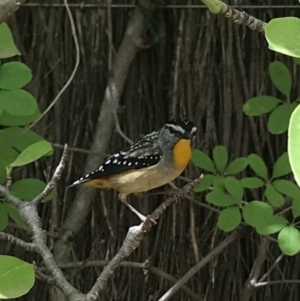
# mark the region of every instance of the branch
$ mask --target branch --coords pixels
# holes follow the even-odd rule
[[[76,54],[76,59],[74,67],[72,72],[69,78],[65,84],[59,92],[51,103],[47,108],[31,125],[26,128],[26,131],[31,129],[49,112],[54,106],[60,98],[61,96],[69,86],[73,80],[74,78],[80,63],[80,52],[78,38],[76,33],[76,29],[73,17],[70,9],[67,0],[64,0],[64,4],[69,18],[72,34],[75,46]]]
[[[245,12],[242,12],[219,0],[201,0],[208,8],[212,14],[220,14],[224,16],[226,18],[232,19],[233,22],[238,24],[247,26],[248,27],[252,30],[264,33],[264,27],[265,27],[267,23],[252,16]]]
[[[23,240],[18,238],[13,235],[8,233],[0,232],[0,240],[4,240],[12,244],[14,244],[26,250],[26,251],[35,252],[36,252],[36,248],[35,244],[28,242],[23,241]]]
[[[181,279],[177,281],[177,283],[170,288],[158,301],[166,301],[170,299],[186,282],[215,257],[219,254],[230,244],[237,239],[239,235],[239,231],[235,231],[237,232],[234,232],[230,235],[215,248],[209,253],[198,263],[187,272]]]
[[[262,267],[267,257],[267,253],[270,242],[271,241],[264,237],[262,237],[260,243],[258,247],[257,255],[255,260],[250,274],[244,286],[244,288],[241,294],[241,300],[244,301],[249,301],[253,293],[255,288],[255,284],[256,284],[261,272]]]
[[[114,111],[118,109],[120,100],[128,73],[129,73],[131,65],[137,54],[141,49],[140,45],[142,40],[145,29],[145,20],[139,9],[135,9],[125,31],[124,37],[119,48],[112,66],[113,71],[112,77],[109,78],[106,88],[104,98],[101,104],[100,112],[94,134],[94,140],[91,148],[91,152],[102,154],[106,153],[107,148],[109,144],[114,126],[115,126]],[[91,202],[96,192],[96,189],[87,190],[82,187],[78,187],[78,190],[70,208],[66,219],[62,227],[62,239],[57,241],[54,246],[54,253],[58,263],[67,262],[71,259],[68,257],[70,246],[68,240],[81,228],[85,221],[90,209]],[[89,155],[83,172],[87,173],[94,169],[104,158],[104,156],[97,157]],[[156,8],[154,6],[147,9],[152,11]],[[143,0],[143,2],[152,3],[148,0]],[[82,199],[84,196],[84,202]]]
[[[284,254],[281,254],[275,261],[273,264],[267,271],[259,280],[258,282],[263,282],[263,280],[265,280],[270,274],[273,270],[279,263],[284,256]]]
[[[120,263],[120,267],[124,267],[133,268],[143,269],[153,273],[171,282],[176,283],[177,279],[173,276],[156,267],[148,266],[150,267],[145,267],[145,263],[140,262],[136,262],[124,261]],[[110,263],[109,262],[108,260],[93,260],[89,261],[81,261],[63,264],[58,265],[59,268],[64,269],[74,269],[78,268],[80,269],[90,267],[101,267],[105,266]],[[202,300],[203,298],[199,295],[197,294],[188,287],[186,285],[182,286],[182,288],[183,292],[184,291],[195,299],[198,300]],[[43,271],[48,270],[47,268],[39,268],[39,271]]]
[[[60,162],[55,171],[50,181],[46,186],[44,190],[36,197],[30,202],[34,204],[37,205],[42,201],[53,191],[57,184],[65,168],[67,160],[68,147],[67,144],[65,144],[62,156]]]
[[[13,205],[19,212],[21,217],[27,224],[30,230],[33,235],[32,240],[35,247],[36,251],[42,258],[45,264],[50,271],[55,284],[67,297],[72,300],[81,301],[85,300],[85,296],[77,290],[67,281],[62,272],[58,267],[54,259],[53,255],[49,249],[46,244],[46,236],[41,226],[41,222],[37,210],[37,205],[32,202],[23,202],[18,198],[12,195],[9,190],[5,187],[0,185],[0,193],[5,197],[5,201]],[[58,180],[57,171],[62,172],[58,167],[52,179],[54,178],[54,187]],[[66,160],[65,155],[66,157],[67,148],[65,148],[62,158],[60,162],[64,162]],[[44,196],[44,190],[37,198],[38,200],[42,199],[43,194]],[[20,243],[19,239],[17,243]]]
[[[183,197],[191,191],[195,185],[197,185],[201,180],[201,178],[198,178],[190,183],[186,184],[183,188],[178,190],[174,192],[173,196],[170,197],[155,209],[153,213],[147,218],[146,222],[141,224],[137,226],[130,227],[127,234],[122,246],[118,252],[114,257],[104,269],[87,295],[87,300],[91,301],[95,301],[99,297],[99,293],[103,291],[109,278],[110,278],[114,271],[120,264],[122,260],[130,255],[140,245],[145,233],[150,231],[153,225],[152,220],[157,220],[167,207],[174,203],[179,198]]]
[[[49,285],[55,285],[55,280],[51,277],[47,275],[46,275],[41,271],[37,268],[36,264],[34,262],[34,267],[35,275],[38,279],[45,282]]]
[[[300,280],[294,279],[290,279],[292,280],[279,280],[273,281],[259,282],[254,284],[255,288],[257,288],[269,285],[286,284],[300,284]]]
[[[16,12],[19,8],[26,0],[1,0],[0,3],[0,24],[1,24],[7,20],[12,14]]]

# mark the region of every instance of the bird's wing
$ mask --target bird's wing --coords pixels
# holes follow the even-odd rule
[[[82,177],[70,185],[71,187],[80,184],[88,182],[92,180],[99,179],[118,174],[122,173],[127,171],[140,169],[149,167],[158,164],[161,158],[162,154],[161,150],[158,145],[158,135],[155,131],[145,136],[135,143],[128,148],[122,151],[111,156],[98,168]]]

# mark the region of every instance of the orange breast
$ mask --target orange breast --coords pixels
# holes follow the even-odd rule
[[[175,164],[177,168],[184,169],[187,165],[188,164],[192,154],[191,141],[192,140],[186,139],[180,139],[174,147],[173,152],[173,156]]]

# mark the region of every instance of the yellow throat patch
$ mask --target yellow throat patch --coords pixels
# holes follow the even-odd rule
[[[174,147],[173,152],[173,154],[174,162],[177,168],[184,169],[187,165],[192,155],[191,140],[189,139],[180,139]]]

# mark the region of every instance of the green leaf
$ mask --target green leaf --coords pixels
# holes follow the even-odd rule
[[[292,114],[290,120],[288,132],[288,151],[289,159],[292,171],[298,186],[300,186],[300,158],[299,154],[300,144],[300,107],[299,104]]]
[[[224,191],[225,188],[224,181],[225,178],[220,176],[215,176],[213,183],[213,186],[214,190],[219,190]]]
[[[269,203],[271,204],[275,207],[279,207],[283,205],[284,203],[284,198],[281,193],[278,192],[273,185],[269,185],[266,187],[265,194],[265,195]]]
[[[225,177],[224,184],[226,189],[230,195],[234,196],[237,200],[241,200],[243,198],[244,190],[243,192],[243,187],[240,181],[233,177],[227,177],[226,179]]]
[[[280,92],[286,96],[289,96],[292,84],[292,78],[290,72],[286,66],[281,62],[277,61],[273,61],[269,66],[269,73],[273,84]]]
[[[255,227],[260,225],[261,221],[265,218],[273,215],[273,211],[272,207],[268,204],[261,201],[253,201],[243,206],[242,210],[243,216],[243,217],[246,223],[251,226]]]
[[[235,204],[239,201],[237,199],[231,196],[226,194],[223,191],[219,190],[215,190],[207,194],[206,195],[206,200],[207,202],[217,206],[223,207],[227,207]]]
[[[291,167],[289,161],[288,154],[289,153],[285,152],[278,158],[275,164],[274,164],[272,177],[275,178],[277,178],[288,174],[291,173]]]
[[[8,222],[8,214],[6,208],[6,206],[0,202],[0,231],[4,230],[7,226]]]
[[[296,197],[298,198],[294,198],[292,202],[292,213],[294,218],[296,218],[300,216],[300,198]]]
[[[293,197],[299,197],[300,195],[300,189],[292,182],[288,180],[277,180],[272,183],[272,184],[276,189],[278,191],[283,194],[287,196]]]
[[[1,147],[0,162],[5,166],[7,167],[10,164],[17,158],[18,154],[18,152],[9,145],[5,145],[1,144],[0,143]]]
[[[5,167],[1,161],[0,164],[0,185],[4,183],[5,183],[5,182],[7,178],[7,172]]]
[[[195,186],[194,191],[197,192],[201,192],[207,190],[213,183],[215,176],[211,174],[206,174],[208,175],[204,175],[203,179],[201,181],[198,185]]]
[[[12,206],[8,204],[3,204],[6,206],[6,210],[12,220],[19,226],[24,229],[27,229],[27,225],[26,224],[21,217],[18,211]]]
[[[241,179],[241,183],[244,188],[253,189],[259,188],[265,185],[265,184],[260,178],[254,177],[249,177]]]
[[[274,18],[270,20],[264,28],[265,32],[265,36],[269,45],[269,49],[289,56],[296,57],[300,57],[300,38],[298,35],[300,31],[300,19],[293,17],[285,17],[281,18]]]
[[[259,176],[264,179],[267,179],[268,175],[268,173],[266,165],[262,159],[258,156],[255,154],[250,154],[248,157],[248,162],[253,171]]]
[[[262,220],[256,228],[257,233],[261,235],[270,235],[280,231],[281,230],[288,224],[288,222],[284,217],[275,215],[273,216],[268,216]]]
[[[19,127],[10,127],[0,131],[0,135],[1,135],[5,136],[7,143],[8,143],[16,149],[21,152],[22,151],[30,145],[40,141],[45,141],[45,139],[31,130],[28,130],[24,131],[24,129]]]
[[[243,106],[243,111],[246,115],[251,116],[259,116],[263,114],[268,113],[274,109],[278,104],[282,102],[281,100],[275,97],[269,96],[257,96],[246,101],[246,102]]]
[[[2,107],[0,107],[0,117],[2,115],[4,111]]]
[[[17,116],[29,116],[35,113],[37,109],[37,103],[34,97],[28,92],[24,90],[20,89],[18,90],[0,90],[0,106],[10,114]]]
[[[39,109],[37,108],[35,112],[31,115],[27,116],[17,116],[9,114],[7,111],[4,111],[2,115],[0,117],[0,125],[9,126],[21,126],[26,125],[32,122],[33,122],[41,115]]]
[[[18,258],[4,255],[0,255],[0,299],[6,299],[17,298],[24,295],[28,293],[33,286],[35,281],[35,275],[33,265],[26,262]]]
[[[14,42],[13,37],[9,28],[6,23],[2,23],[0,26],[0,35],[1,39],[0,48],[0,58],[9,58],[16,55],[20,55],[21,54],[19,50],[17,48]]]
[[[213,162],[205,153],[197,149],[193,151],[193,152],[191,160],[196,166],[201,168],[207,171],[213,172],[213,173],[215,172],[215,168]]]
[[[298,230],[292,226],[287,226],[281,230],[278,236],[278,241],[279,247],[284,254],[290,256],[292,256],[296,254],[300,251],[300,234]]]
[[[235,207],[230,207],[223,210],[220,214],[218,218],[218,225],[219,229],[223,230],[224,232],[228,232],[232,231],[238,227],[241,221],[241,215],[240,211],[238,207],[234,206]]]
[[[25,165],[37,160],[42,157],[48,153],[52,150],[51,144],[49,142],[45,141],[41,141],[36,143],[35,143],[26,148],[16,159],[10,166],[12,167],[21,166]]]
[[[14,89],[19,89],[23,87],[28,84],[31,80],[32,78],[32,74],[30,68],[26,65],[20,62],[10,62],[0,66],[0,88],[3,89],[9,90]]]
[[[289,122],[291,115],[295,108],[295,104],[284,104],[275,108],[273,112],[270,115],[268,121],[267,128],[268,126],[268,131],[273,134],[280,134],[285,132],[288,128]]]
[[[213,150],[213,158],[215,165],[220,172],[223,172],[228,162],[228,156],[227,151],[224,146],[223,146],[219,145],[221,146],[216,146]]]
[[[46,183],[37,179],[25,179],[16,182],[12,185],[11,189],[11,193],[15,196],[23,200],[30,201],[43,191],[46,186]],[[51,194],[43,201],[47,201],[53,198],[53,194]]]
[[[226,170],[226,174],[231,175],[237,174],[238,173],[242,171],[247,167],[248,163],[248,162],[247,158],[241,157],[236,159],[229,164]]]

